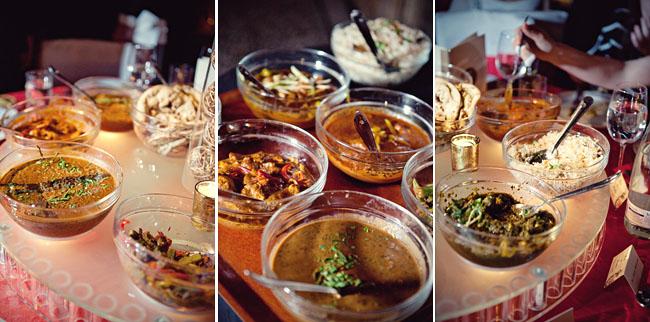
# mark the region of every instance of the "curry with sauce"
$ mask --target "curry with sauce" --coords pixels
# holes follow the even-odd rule
[[[98,107],[102,112],[102,121],[101,126],[103,130],[112,131],[129,131],[132,127],[132,122],[130,114],[132,103],[131,97],[127,95],[123,95],[107,93],[100,93],[93,96],[93,99]]]

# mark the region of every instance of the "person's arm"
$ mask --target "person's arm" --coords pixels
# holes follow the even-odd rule
[[[555,41],[543,31],[533,26],[525,25],[519,29],[531,40],[526,45],[526,49],[532,52],[540,59],[551,63],[564,70],[575,77],[592,84],[611,89],[615,88],[622,83],[627,82],[636,82],[646,85],[650,85],[650,57],[645,57],[625,62],[600,56],[592,56],[564,44]]]

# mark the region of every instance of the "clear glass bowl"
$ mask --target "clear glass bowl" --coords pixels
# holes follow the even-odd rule
[[[294,101],[289,104],[278,99],[270,98],[264,94],[257,88],[249,84],[237,69],[237,85],[245,102],[256,117],[280,121],[296,125],[302,128],[313,128],[316,109],[326,97],[344,98],[345,92],[349,88],[350,80],[348,75],[339,65],[334,57],[322,51],[307,49],[298,50],[260,50],[247,55],[239,63],[256,76],[264,67],[271,70],[284,69],[289,69],[292,65],[302,71],[318,75],[322,75],[326,78],[332,79],[332,83],[336,85],[337,90],[331,93],[298,101]]]
[[[123,177],[122,168],[115,158],[103,150],[85,144],[56,141],[48,141],[33,147],[19,147],[8,154],[0,160],[0,168],[5,169],[0,177],[4,177],[7,172],[24,163],[44,157],[74,157],[86,160],[100,166],[112,175],[115,181],[115,189],[103,198],[87,205],[74,208],[46,208],[25,204],[13,199],[4,193],[0,191],[0,203],[14,221],[28,231],[42,237],[56,239],[66,239],[87,232],[99,224],[108,214],[120,196]]]
[[[75,85],[80,88],[93,97],[99,94],[104,94],[124,96],[129,97],[131,101],[129,105],[124,108],[104,107],[99,103],[97,106],[102,112],[102,116],[101,129],[107,131],[128,131],[132,129],[133,125],[130,114],[130,110],[134,107],[138,98],[142,93],[137,87],[130,83],[117,78],[109,77],[94,76],[84,78],[77,81]],[[84,100],[88,99],[84,95],[76,91],[73,91],[74,97]]]
[[[500,88],[485,92],[482,96],[477,105],[478,123],[479,128],[488,136],[493,139],[500,141],[509,130],[521,124],[533,121],[542,120],[553,120],[557,118],[561,110],[561,101],[560,97],[554,94],[538,91],[514,88],[512,102],[521,106],[514,110],[504,105],[504,98],[505,88]],[[533,113],[530,108],[531,105],[536,107]]]
[[[361,88],[351,90],[347,93],[346,100],[333,98],[325,100],[317,110],[316,119],[316,135],[327,151],[331,163],[349,176],[362,181],[372,183],[386,183],[399,181],[406,163],[413,155],[421,150],[431,149],[433,140],[433,110],[431,106],[419,99],[411,95],[396,91],[377,88]],[[340,113],[353,115],[354,111],[361,108],[367,110],[374,110],[386,113],[397,118],[414,124],[427,134],[430,143],[416,150],[397,152],[372,152],[352,146],[336,137],[333,133],[328,131],[327,126],[331,125],[330,118],[335,117]],[[353,117],[349,117],[349,122],[353,127]]]
[[[445,209],[454,199],[463,198],[474,192],[480,193],[495,192],[508,193],[521,203],[529,205],[538,205],[544,203],[556,195],[555,190],[550,186],[539,179],[520,171],[511,169],[487,167],[483,167],[473,171],[464,171],[456,172],[446,176],[437,183],[435,192],[436,196],[436,225],[449,245],[461,256],[471,262],[483,266],[501,268],[515,267],[527,263],[541,254],[559,235],[566,217],[566,207],[563,201],[558,201],[544,205],[541,209],[549,212],[555,219],[556,225],[547,231],[525,237],[510,237],[478,231],[467,227],[455,221],[445,214]]]
[[[468,133],[471,128],[476,122],[476,108],[474,112],[466,118],[453,121],[435,121],[435,130],[436,149],[438,153],[449,149],[451,138],[456,135]],[[469,73],[462,69],[451,64],[445,66],[441,66],[440,70],[436,72],[436,76],[444,79],[454,84],[464,83],[473,84],[473,78]]]
[[[416,215],[424,224],[432,230],[434,225],[433,209],[429,209],[415,196],[413,189],[413,180],[416,180],[420,186],[433,184],[433,151],[430,149],[425,149],[415,154],[405,165],[400,189],[406,208]]]
[[[370,59],[366,56],[358,53],[352,48],[350,43],[344,43],[342,29],[352,24],[351,22],[344,22],[334,26],[330,40],[332,51],[340,65],[345,69],[350,76],[352,80],[360,84],[371,86],[389,86],[398,85],[409,80],[415,76],[415,75],[430,58],[432,46],[432,41],[428,36],[424,34],[423,47],[422,51],[415,53],[410,62],[403,61],[399,62],[397,71],[388,73],[379,65],[374,57]]]
[[[311,135],[305,131],[293,125],[276,121],[256,119],[245,119],[223,123],[217,128],[218,140],[218,160],[228,158],[229,153],[249,154],[261,151],[296,158],[307,167],[316,179],[313,185],[298,194],[271,202],[253,199],[235,192],[218,190],[218,215],[221,220],[226,220],[237,223],[244,223],[248,225],[263,226],[271,216],[280,206],[293,200],[302,198],[306,194],[323,191],[326,179],[328,166],[327,155],[322,145]]]
[[[81,128],[82,134],[72,139],[66,141],[79,143],[92,144],[99,133],[101,121],[101,111],[96,108],[93,104],[74,98],[62,96],[51,96],[25,100],[14,105],[2,115],[2,126],[9,129],[15,130],[23,126],[48,117],[58,117],[74,124]],[[11,136],[15,143],[22,146],[34,146],[51,140],[31,138],[25,136],[18,132],[14,132]]]
[[[569,192],[596,181],[599,179],[609,160],[610,147],[608,139],[599,131],[591,127],[580,124],[575,124],[569,133],[586,136],[592,139],[599,145],[603,152],[602,158],[587,167],[573,170],[561,169],[552,169],[535,167],[525,162],[517,160],[510,152],[516,145],[529,143],[543,136],[551,131],[561,131],[568,121],[554,120],[543,120],[523,124],[516,127],[509,131],[504,137],[502,143],[503,157],[507,167],[519,170],[528,173],[541,179],[551,186],[560,193]]]
[[[361,192],[349,191],[328,191],[307,195],[291,202],[278,209],[264,229],[261,250],[263,275],[273,278],[277,278],[272,269],[272,256],[286,236],[304,225],[316,220],[330,217],[335,218],[367,219],[370,225],[384,229],[403,242],[412,244],[416,256],[420,257],[424,275],[420,290],[400,304],[380,310],[364,312],[343,311],[332,307],[317,305],[305,299],[295,292],[273,289],[273,294],[285,308],[300,320],[315,321],[390,321],[403,320],[418,310],[431,295],[433,283],[433,240],[430,232],[415,216],[401,206],[382,198]]]
[[[165,194],[144,194],[125,200],[117,207],[113,227],[113,239],[118,251],[120,262],[134,284],[142,291],[157,301],[182,311],[213,309],[215,304],[215,267],[196,267],[180,273],[170,267],[178,267],[176,262],[156,252],[151,251],[129,236],[129,231],[141,229],[155,235],[159,231],[172,240],[171,246],[177,250],[198,251],[209,256],[214,264],[215,257],[214,236],[214,226],[211,232],[196,229],[192,223],[192,208],[193,202],[191,198]],[[207,223],[203,225],[215,225]]]

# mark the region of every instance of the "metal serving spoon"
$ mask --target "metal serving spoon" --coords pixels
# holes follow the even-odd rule
[[[600,181],[567,193],[561,194],[546,201],[538,205],[534,205],[516,204],[513,206],[515,211],[520,215],[527,217],[531,216],[537,212],[540,208],[547,204],[553,203],[553,202],[571,197],[593,190],[603,187],[608,185],[615,180],[622,174],[620,170],[613,175],[605,179]]]
[[[360,31],[364,39],[371,51],[379,65],[383,68],[386,73],[391,73],[399,71],[399,67],[391,66],[393,65],[383,62],[378,56],[378,50],[376,46],[375,42],[372,36],[366,20],[361,11],[356,9],[351,11],[350,16],[351,19],[356,25]]]
[[[91,96],[86,92],[77,86],[75,85],[59,72],[54,66],[50,65],[48,67],[48,72],[50,73],[57,79],[63,83],[67,86],[81,93],[88,98],[91,102],[96,103],[92,96]]]
[[[527,161],[529,164],[540,163],[552,156],[561,143],[566,137],[570,130],[578,121],[584,114],[593,103],[594,102],[593,98],[589,96],[585,96],[580,103],[573,114],[570,120],[566,124],[550,150],[545,149],[538,151],[534,153],[529,157]]]
[[[280,288],[285,290],[298,291],[320,293],[330,294],[335,296],[336,298],[340,298],[341,294],[335,288],[314,284],[305,283],[292,281],[281,280],[272,278],[257,274],[245,269],[243,272],[245,276],[250,277],[258,283],[269,288]]]
[[[273,92],[265,87],[249,70],[242,65],[238,65],[238,69],[240,73],[244,76],[244,78],[252,83],[258,88],[267,96],[274,97],[275,99],[276,95]]]
[[[375,138],[368,120],[364,114],[361,111],[357,110],[354,117],[354,122],[355,128],[357,132],[370,152],[379,152],[376,143]]]

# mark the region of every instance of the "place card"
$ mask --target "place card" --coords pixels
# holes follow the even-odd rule
[[[627,200],[629,191],[623,175],[621,175],[616,179],[609,185],[610,195],[613,204],[615,208],[618,208]]]
[[[632,244],[629,247],[614,257],[606,281],[604,288],[606,288],[617,280],[623,275],[636,295],[637,291],[638,293],[642,273],[644,266]]]
[[[572,322],[576,321],[574,319],[573,308],[569,308],[563,312],[547,320],[546,322]]]

